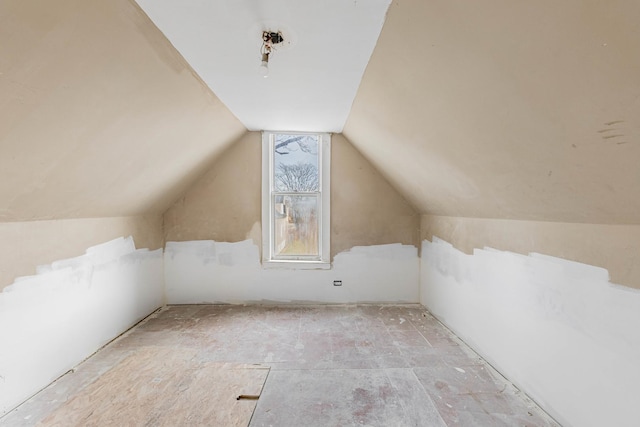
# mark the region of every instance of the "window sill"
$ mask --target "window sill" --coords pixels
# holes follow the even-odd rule
[[[263,260],[262,265],[263,269],[286,269],[323,270],[327,270],[331,268],[331,263],[322,261],[313,261],[291,260]]]

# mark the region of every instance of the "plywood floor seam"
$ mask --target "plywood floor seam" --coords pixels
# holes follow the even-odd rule
[[[2,426],[144,425],[153,426],[204,425],[215,426],[480,426],[558,426],[555,422],[445,328],[422,307],[415,305],[281,306],[192,305],[188,306],[170,306],[156,313],[0,420]]]

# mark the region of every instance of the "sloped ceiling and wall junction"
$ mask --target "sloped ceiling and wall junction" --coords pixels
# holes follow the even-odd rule
[[[640,142],[640,26],[640,4],[622,0],[604,4],[583,2],[506,5],[494,0],[471,6],[465,2],[411,1],[393,3],[345,127],[345,135],[424,214],[551,221],[640,224]],[[0,48],[0,91],[0,144],[2,148],[0,193],[2,221],[133,215],[162,212],[199,176],[218,153],[246,130],[205,86],[138,7],[130,0],[85,2],[70,0],[36,5],[15,0],[2,3],[2,44]]]
[[[633,0],[618,0],[609,2],[575,1],[510,2],[490,0],[480,2],[403,0],[391,4],[385,24],[353,105],[343,133],[423,213],[449,216],[614,224],[640,224],[640,30],[640,3]]]
[[[227,146],[246,132],[245,128],[214,95],[132,0],[73,0],[25,2],[18,0],[7,0],[0,4],[0,291],[18,276],[34,274],[36,266],[82,254],[86,248],[122,236],[133,235],[137,245],[154,249],[162,246],[162,214],[186,188],[191,185]]]
[[[204,170],[222,150],[247,130],[194,74],[189,66],[132,0],[30,2],[7,0],[0,4],[0,160],[0,222],[69,218],[127,216],[162,213]]]
[[[392,4],[349,115],[344,134],[422,214],[447,216],[612,224],[640,224],[640,168],[636,166],[640,153],[640,63],[639,4],[622,0],[603,5],[590,2],[511,4],[491,0],[475,5],[459,2],[405,0]],[[0,113],[1,222],[161,214],[211,165],[218,155],[247,130],[204,84],[133,0],[83,2],[76,0],[32,3],[10,0],[2,3],[0,61]],[[301,41],[290,52],[304,47]]]

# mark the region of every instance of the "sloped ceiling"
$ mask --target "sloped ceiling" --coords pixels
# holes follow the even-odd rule
[[[121,216],[163,212],[226,146],[246,132],[245,128],[194,74],[189,66],[132,0],[75,0],[41,1],[3,0],[0,4],[0,182],[0,221],[19,221],[40,219]]]
[[[210,0],[206,1],[160,0],[136,0],[158,27],[213,91],[249,130],[276,130],[341,132],[365,69],[381,29],[390,0],[367,0],[363,1],[343,0]],[[268,78],[264,78],[259,72],[263,31],[281,32],[284,40],[274,48],[270,61]]]
[[[242,0],[226,1],[136,0],[198,74],[249,130],[287,130],[317,132],[341,132],[364,71],[381,29],[390,0],[369,0],[363,1],[341,0]],[[266,79],[258,72],[263,31],[281,31],[285,41],[276,46],[269,62],[269,75]]]
[[[343,133],[396,185],[421,212],[440,215],[602,223],[640,223],[640,7],[636,0],[592,1],[555,1],[517,2],[493,0],[474,2],[458,0],[403,0],[390,5],[387,19],[361,84]]]
[[[640,223],[640,7],[636,0],[541,2],[406,0],[391,3],[384,26],[359,88],[343,133],[421,212],[441,215],[603,223]],[[0,9],[0,221],[132,215],[163,212],[227,146],[247,130],[197,76],[133,0],[73,0],[43,1],[3,0]]]

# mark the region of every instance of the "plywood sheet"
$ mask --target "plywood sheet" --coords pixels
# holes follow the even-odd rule
[[[232,426],[248,426],[270,368],[260,365],[232,364],[201,360],[195,350],[158,347],[143,347],[127,357],[102,376],[75,395],[39,424],[49,426],[77,426],[144,425],[169,426],[184,425]],[[239,395],[251,397],[238,399]]]

